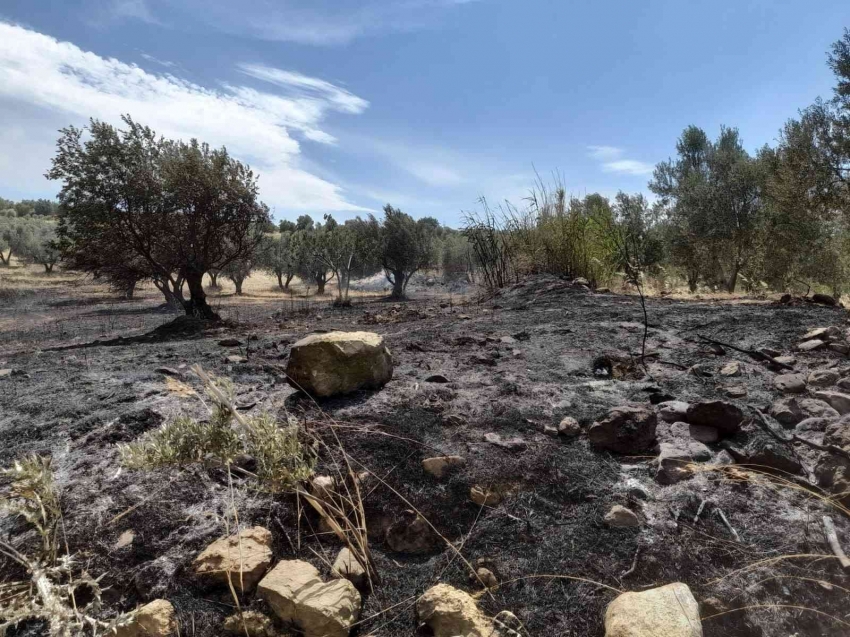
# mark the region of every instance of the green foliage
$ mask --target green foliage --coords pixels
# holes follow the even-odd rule
[[[0,508],[15,516],[20,516],[37,531],[42,543],[39,561],[52,566],[56,562],[58,551],[58,529],[62,515],[58,491],[53,476],[51,458],[33,455],[15,462],[10,468],[0,469],[0,477],[9,483],[0,496]]]
[[[212,403],[211,417],[207,423],[184,416],[144,434],[140,439],[119,447],[124,465],[134,469],[150,469],[167,466],[179,466],[191,464],[210,464],[232,466],[238,456],[248,455],[255,459],[257,466],[256,477],[262,487],[274,492],[294,489],[298,484],[311,476],[315,467],[316,457],[314,450],[301,441],[297,422],[291,417],[283,426],[270,414],[265,413],[247,418],[240,417],[237,428],[233,425],[234,414],[231,408],[233,389],[229,379],[211,378],[206,392]]]
[[[440,223],[431,218],[414,219],[409,215],[388,204],[384,208],[384,218],[381,227],[378,251],[381,265],[389,282],[393,285],[392,298],[399,298],[403,296],[411,276],[421,269],[433,266],[436,261],[434,242]]]

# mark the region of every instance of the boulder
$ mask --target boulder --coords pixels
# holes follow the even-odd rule
[[[422,459],[423,470],[437,478],[441,478],[449,472],[453,468],[465,465],[465,459],[460,456],[455,455],[451,456],[444,456]]]
[[[323,582],[317,569],[307,562],[299,560],[285,560],[278,563],[260,582],[257,589],[258,596],[266,601],[281,621],[296,623],[307,637],[347,637],[352,624],[359,618],[361,602],[360,594],[351,582],[345,579],[337,579],[327,583]]]
[[[747,444],[743,450],[729,448],[740,464],[754,465],[758,468],[764,468],[773,469],[784,473],[797,474],[801,471],[802,467],[800,462],[791,452],[788,445],[781,443],[760,431],[752,434]]]
[[[640,525],[640,521],[637,515],[627,508],[620,505],[615,505],[604,515],[604,520],[607,525],[614,528],[623,528],[636,527]]]
[[[833,391],[823,390],[825,391],[819,391],[814,394],[815,398],[825,401],[841,415],[844,415],[850,413],[850,395],[844,393]]]
[[[775,401],[771,406],[769,413],[777,421],[786,428],[790,428],[794,426],[804,418],[802,410],[795,399],[787,400]]]
[[[659,483],[668,485],[690,477],[693,473],[689,465],[695,462],[710,460],[712,455],[710,450],[701,442],[693,441],[679,441],[675,443],[661,442],[656,475],[656,479]]]
[[[139,608],[133,613],[129,623],[116,628],[114,633],[116,637],[170,637],[178,635],[178,626],[175,615],[174,607],[167,600],[157,599]]]
[[[806,378],[803,374],[795,373],[791,373],[789,374],[781,374],[774,377],[773,383],[775,388],[779,391],[785,393],[801,393],[806,391]]]
[[[479,610],[474,599],[468,594],[447,584],[438,584],[425,592],[416,602],[416,612],[420,622],[428,626],[433,637],[490,637],[494,635],[495,628],[492,620]]]
[[[359,589],[365,587],[368,582],[367,573],[365,569],[355,557],[348,547],[344,547],[340,551],[332,567],[332,576],[334,577],[347,579]]]
[[[836,410],[823,400],[806,398],[802,399],[793,399],[807,418],[821,418],[831,420],[836,420],[841,416]]]
[[[628,592],[620,595],[609,604],[605,614],[605,637],[703,637],[698,605],[686,583],[675,583],[641,592]]]
[[[680,401],[667,401],[659,404],[657,414],[660,419],[666,422],[672,422],[682,421],[686,419],[687,410],[690,405],[686,402]]]
[[[252,591],[272,563],[271,534],[267,529],[258,526],[244,530],[233,536],[221,538],[209,545],[193,562],[193,570],[198,575],[224,585],[231,581],[236,590],[242,592]]]
[[[647,409],[640,407],[623,406],[611,410],[605,418],[592,424],[588,431],[588,436],[591,444],[596,447],[623,454],[637,454],[649,450],[653,445],[656,439],[657,419],[655,413]]]
[[[400,553],[417,554],[432,552],[440,539],[423,516],[411,510],[406,510],[388,528],[386,534],[386,543],[392,550]]]
[[[561,435],[569,437],[573,437],[578,436],[581,432],[581,427],[579,423],[575,418],[567,416],[562,419],[558,425],[557,431]]]
[[[726,401],[716,400],[689,405],[685,419],[691,424],[714,427],[723,435],[732,435],[738,431],[745,416],[742,410],[734,404]]]
[[[379,389],[392,378],[393,368],[392,357],[381,336],[370,332],[332,332],[321,334],[313,334],[293,344],[286,370],[289,383],[315,397],[323,398],[365,389]]]
[[[832,370],[814,370],[809,375],[807,381],[809,385],[820,387],[828,387],[833,385],[840,379],[840,375],[836,372]]]

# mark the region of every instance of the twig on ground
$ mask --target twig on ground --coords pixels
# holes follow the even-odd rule
[[[794,370],[794,367],[778,361],[774,358],[768,355],[758,351],[741,348],[731,344],[719,341],[697,334],[697,337],[703,341],[716,345],[729,348],[749,356],[755,360],[766,361],[781,368],[792,371]]]
[[[626,571],[621,574],[620,578],[622,579],[627,577],[634,573],[636,569],[638,561],[642,546],[639,543],[636,548],[632,562],[630,566]]]
[[[693,520],[693,524],[697,523],[702,513],[707,502],[707,500],[702,500],[699,506],[695,516]]]
[[[722,521],[734,538],[736,542],[740,542],[740,538],[736,530],[732,526],[722,510],[715,505],[715,510]]]
[[[834,524],[832,520],[829,516],[825,515],[823,517],[823,523],[827,540],[833,552],[838,559],[842,567],[846,570],[850,570],[850,560],[844,552],[840,544]]]

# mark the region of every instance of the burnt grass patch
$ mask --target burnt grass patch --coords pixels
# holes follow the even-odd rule
[[[117,612],[161,596],[174,603],[183,634],[220,635],[222,618],[235,611],[229,593],[195,580],[190,563],[207,544],[225,533],[226,512],[235,495],[241,525],[263,525],[272,532],[275,559],[305,559],[327,574],[341,544],[320,526],[318,516],[293,496],[258,493],[250,481],[215,468],[196,467],[140,472],[121,469],[117,448],[182,413],[205,414],[197,399],[174,391],[166,376],[199,390],[189,367],[194,364],[232,379],[245,414],[258,410],[292,414],[324,442],[317,473],[333,474],[347,453],[356,471],[370,471],[362,486],[372,549],[382,582],[364,600],[361,623],[353,635],[408,635],[415,634],[414,599],[437,581],[480,592],[463,561],[441,541],[427,554],[396,553],[383,541],[383,531],[409,508],[384,482],[415,506],[472,565],[490,568],[502,583],[478,602],[491,615],[510,609],[533,635],[602,636],[604,608],[620,590],[640,590],[676,581],[688,583],[701,606],[705,636],[843,636],[848,629],[826,615],[847,621],[849,579],[831,558],[781,558],[785,555],[829,555],[820,521],[825,506],[805,490],[784,489],[765,479],[747,479],[718,469],[666,488],[654,482],[653,453],[627,458],[592,449],[585,438],[547,436],[543,428],[571,415],[585,428],[612,408],[624,404],[650,406],[652,395],[664,394],[686,401],[726,399],[730,385],[747,389],[739,405],[764,407],[776,399],[771,371],[739,352],[713,353],[696,336],[701,334],[750,349],[772,347],[788,353],[809,328],[847,323],[843,309],[693,300],[649,299],[648,374],[637,361],[643,331],[641,307],[634,296],[582,292],[555,278],[539,276],[486,300],[447,304],[437,299],[409,300],[392,317],[381,300],[291,313],[270,302],[264,312],[253,306],[254,321],[209,328],[178,321],[136,337],[55,343],[59,351],[39,350],[37,344],[2,357],[18,373],[0,380],[0,461],[5,465],[29,453],[51,454],[60,486],[69,548],[94,576],[104,574],[105,605]],[[290,344],[313,330],[372,330],[383,334],[395,360],[394,379],[381,390],[314,403],[287,385],[282,372]],[[850,366],[845,356],[825,350],[797,355],[800,370]],[[463,455],[467,462],[439,480],[423,471],[422,459],[449,454]],[[639,528],[611,528],[602,519],[614,503],[626,506],[641,517]],[[496,489],[504,496],[498,506],[480,507],[468,499],[472,486]],[[19,544],[28,540],[20,522],[0,516],[0,532]],[[593,370],[599,356],[626,371],[612,379]],[[744,374],[727,380],[716,372],[733,359],[742,363]],[[485,439],[489,432],[524,444],[508,450]],[[850,537],[849,520],[832,512],[841,537]],[[0,580],[19,575],[0,557]],[[721,510],[741,537],[736,542],[716,511]],[[710,377],[686,372],[694,364],[709,370]],[[218,345],[223,338],[239,338],[239,348]],[[18,634],[40,634],[37,626],[21,626]],[[250,608],[263,606],[249,596],[241,601]],[[74,309],[68,304],[52,307],[57,313]]]

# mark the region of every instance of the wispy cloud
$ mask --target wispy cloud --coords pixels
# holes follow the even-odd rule
[[[118,124],[120,115],[126,112],[166,136],[185,139],[195,137],[216,145],[225,145],[235,156],[248,161],[261,172],[261,194],[268,204],[291,210],[356,210],[360,207],[349,202],[340,187],[304,169],[300,160],[301,147],[293,132],[310,141],[332,142],[334,137],[321,129],[329,111],[357,113],[369,106],[367,102],[320,79],[292,73],[291,82],[279,84],[277,94],[258,91],[250,87],[225,85],[214,90],[173,76],[150,73],[137,66],[98,55],[19,26],[0,22],[0,117],[12,123],[21,139],[42,140],[27,147],[0,145],[0,165],[11,165],[15,155],[37,153],[45,170],[49,164],[49,154],[44,157],[44,130],[53,130],[68,124],[84,124],[90,116]],[[29,114],[35,111],[41,114],[37,121]],[[28,116],[21,116],[22,104]],[[4,180],[14,175],[4,173]]]
[[[151,55],[146,53],[141,53],[140,56],[144,59],[150,62],[157,64],[166,68],[174,68],[177,66],[174,62],[162,60]]]
[[[589,156],[599,162],[603,171],[608,172],[638,176],[651,174],[654,168],[653,164],[624,157],[625,151],[621,148],[612,146],[598,145],[588,146]]]
[[[203,21],[220,30],[264,39],[322,46],[346,44],[358,38],[384,33],[405,32],[432,26],[464,5],[472,4],[484,0],[370,0],[354,2],[341,2],[337,0],[290,0],[275,2],[264,0],[241,0],[237,3],[209,0],[182,0],[181,10],[188,11],[197,19]],[[166,0],[150,0],[162,2]]]
[[[153,24],[160,24],[154,15],[146,0],[114,0],[109,7],[110,18],[119,20],[128,19],[134,19]]]

